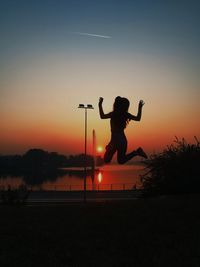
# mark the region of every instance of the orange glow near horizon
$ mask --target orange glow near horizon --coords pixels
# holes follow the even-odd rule
[[[102,146],[98,146],[97,148],[97,152],[101,153],[102,151],[103,153],[103,147]]]
[[[84,149],[84,115],[80,112],[75,111],[74,121],[69,118],[59,122],[53,120],[50,122],[45,122],[22,120],[16,118],[5,120],[3,119],[0,126],[1,127],[0,132],[1,137],[0,142],[0,154],[8,154],[23,153],[32,148],[41,148],[50,151],[56,151],[60,153],[66,154],[83,153]],[[145,109],[149,109],[149,106],[144,106],[143,117],[140,122],[130,122],[125,131],[128,142],[128,151],[130,151],[140,146],[141,146],[149,153],[160,150],[173,142],[176,135],[180,138],[184,137],[189,142],[195,142],[194,135],[198,136],[200,132],[198,124],[196,124],[194,119],[190,121],[185,115],[183,120],[182,118],[176,120],[171,117],[162,121],[159,116],[155,120],[153,119],[154,113],[151,118]],[[91,153],[92,149],[92,130],[95,129],[98,142],[102,144],[97,147],[97,152],[102,153],[105,147],[110,140],[110,129],[109,120],[100,120],[97,108],[88,115],[88,153]],[[101,129],[105,129],[102,133]]]
[[[32,122],[27,121],[21,122],[16,119],[16,121],[6,120],[2,120],[0,132],[1,137],[0,142],[0,154],[8,154],[23,153],[32,148],[41,148],[50,151],[56,151],[65,154],[84,153],[84,118],[82,113],[80,112],[74,122],[67,118],[59,123],[54,120],[51,122]],[[184,137],[189,142],[195,142],[194,135],[198,138],[199,130],[199,126],[195,124],[195,120],[191,121],[184,116],[184,120],[182,119],[175,121],[175,118],[169,118],[163,121],[158,121],[159,116],[155,121],[147,114],[145,109],[150,107],[144,107],[143,117],[140,122],[130,122],[125,131],[128,142],[128,151],[130,151],[140,146],[141,146],[149,153],[160,150],[173,142],[176,135],[180,138]],[[100,120],[99,117],[97,107],[93,113],[88,114],[88,153],[92,153],[92,129],[95,129],[98,142],[103,145],[97,146],[97,152],[102,153],[105,147],[110,140],[110,129],[109,120]],[[102,132],[100,129],[106,129]]]
[[[141,58],[141,67],[134,63],[134,58],[128,57],[122,58],[117,55],[108,59],[106,57],[90,58],[84,63],[76,59],[72,65],[66,63],[65,59],[58,58],[55,62],[49,55],[50,65],[38,58],[21,66],[12,73],[4,85],[0,108],[1,115],[0,134],[0,154],[8,154],[25,153],[28,149],[36,147],[65,154],[84,153],[84,110],[77,108],[79,103],[90,104],[94,105],[94,110],[88,110],[88,153],[92,153],[92,130],[95,129],[97,140],[100,145],[96,149],[100,153],[110,140],[110,125],[109,120],[101,120],[98,111],[98,100],[100,96],[104,97],[103,106],[105,113],[112,111],[113,102],[117,94],[126,97],[130,100],[129,112],[136,115],[139,99],[145,100],[141,122],[131,121],[125,131],[128,142],[128,152],[140,146],[148,153],[160,150],[173,142],[175,136],[183,137],[190,142],[194,142],[193,135],[200,136],[200,126],[198,122],[200,114],[198,100],[199,92],[194,85],[190,88],[186,79],[187,75],[173,62],[157,62],[151,67],[151,60]],[[66,78],[65,69],[69,70]],[[133,77],[132,70],[136,72]],[[163,75],[165,69],[167,76]],[[49,75],[54,71],[54,75]]]

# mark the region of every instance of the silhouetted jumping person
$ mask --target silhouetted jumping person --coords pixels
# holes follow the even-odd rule
[[[144,104],[144,100],[140,100],[138,107],[138,112],[137,116],[131,115],[133,114],[128,113],[129,106],[130,104],[128,99],[117,96],[114,103],[113,107],[113,111],[107,114],[105,114],[102,107],[103,99],[101,96],[99,99],[99,111],[101,119],[106,119],[110,118],[111,132],[111,139],[109,143],[106,147],[106,151],[104,157],[105,164],[111,162],[113,156],[117,151],[117,160],[119,164],[123,164],[131,159],[136,156],[140,156],[146,158],[148,157],[141,147],[135,150],[128,154],[126,154],[127,148],[127,140],[124,131],[126,127],[130,120],[140,121],[142,113],[142,108]]]

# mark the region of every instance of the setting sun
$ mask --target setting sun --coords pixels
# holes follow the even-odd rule
[[[97,148],[97,152],[102,152],[103,151],[103,147],[102,146],[98,146]]]

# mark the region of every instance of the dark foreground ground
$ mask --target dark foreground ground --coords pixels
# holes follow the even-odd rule
[[[147,198],[145,199],[102,202],[83,204],[48,205],[22,206],[0,206],[0,266],[92,266],[122,266],[155,267],[159,266],[194,267],[200,266],[200,195],[188,195],[184,196],[173,196],[157,198]]]

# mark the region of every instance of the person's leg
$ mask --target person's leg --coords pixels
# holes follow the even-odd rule
[[[138,155],[145,158],[146,159],[149,157],[147,155],[141,147],[140,146],[137,150]]]
[[[135,151],[132,152],[128,154],[126,154],[127,148],[127,141],[125,136],[121,136],[119,142],[118,140],[117,153],[117,159],[119,164],[123,164],[125,163],[134,157],[138,155],[139,154]]]
[[[118,149],[117,152],[118,152],[117,156],[118,162],[119,164],[123,164],[132,159],[133,157],[138,156],[138,152],[136,151],[135,150],[128,154],[126,154],[124,153],[124,149]]]
[[[115,154],[116,150],[116,146],[110,142],[106,147],[106,151],[104,155],[104,162],[106,163],[110,163],[112,159],[114,154]]]
[[[128,154],[126,154],[127,146],[127,141],[125,136],[121,136],[119,140],[118,139],[117,152],[117,159],[119,164],[123,164],[130,160],[134,157],[136,156],[140,156],[146,158],[147,158],[147,156],[146,154],[140,146],[137,150],[135,150]]]

